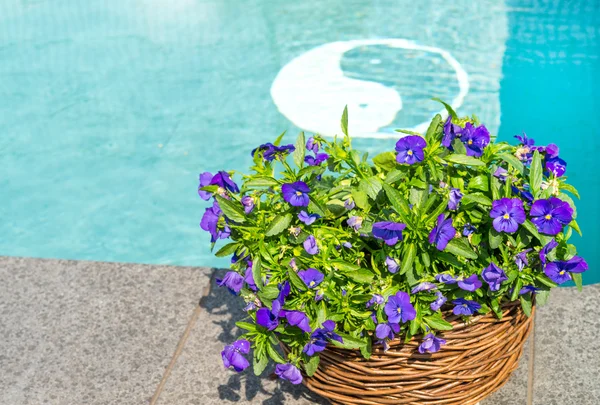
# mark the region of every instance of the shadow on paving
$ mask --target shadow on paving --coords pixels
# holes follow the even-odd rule
[[[263,397],[270,394],[270,398],[262,400],[262,405],[274,405],[286,403],[286,396],[290,396],[301,403],[330,404],[327,400],[311,392],[303,385],[294,385],[286,381],[279,382],[273,391],[265,388],[265,382],[279,379],[273,372],[274,365],[270,364],[260,377],[253,374],[252,365],[243,372],[231,375],[226,383],[218,386],[219,399],[230,402],[238,402],[243,400],[255,403],[260,400],[257,396]],[[201,299],[200,306],[213,318],[212,325],[206,325],[205,328],[218,328],[218,339],[224,345],[231,344],[244,332],[238,328],[235,323],[245,317],[244,300],[231,294],[227,288],[216,286],[216,279],[223,277],[227,270],[215,270],[213,275],[209,294]],[[245,398],[242,399],[242,392],[245,392]],[[247,357],[251,362],[251,355]]]

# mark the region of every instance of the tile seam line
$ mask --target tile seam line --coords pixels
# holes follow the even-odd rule
[[[184,347],[199,316],[202,309],[199,303],[195,308],[183,334],[182,335],[178,343],[171,359],[148,405],[156,405],[174,367]],[[213,272],[210,277],[209,283],[202,289],[200,301],[210,293],[211,287],[215,273]]]

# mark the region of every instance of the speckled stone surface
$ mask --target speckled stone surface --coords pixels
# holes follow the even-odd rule
[[[329,402],[307,390],[304,386],[297,386],[269,378],[270,370],[265,371],[262,377],[255,377],[251,370],[238,374],[223,367],[220,353],[224,345],[233,342],[241,332],[235,327],[235,322],[242,319],[244,313],[240,300],[233,299],[226,289],[214,287],[214,283],[208,295],[201,301],[199,314],[185,346],[172,371],[158,400],[158,405],[174,405],[251,404],[273,405],[278,404],[328,404]],[[520,366],[509,382],[489,399],[482,401],[480,405],[520,405],[525,404],[527,385],[527,353]]]
[[[13,405],[37,405],[41,404],[74,405],[145,404],[154,393],[209,279],[210,269],[110,263],[83,262],[0,257],[0,404]]]
[[[536,322],[534,389],[534,405],[563,405],[567,404],[584,405],[600,405],[600,284],[584,286],[582,293],[573,288],[564,288],[553,290],[547,305],[538,310]]]

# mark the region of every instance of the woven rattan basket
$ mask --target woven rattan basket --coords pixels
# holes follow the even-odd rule
[[[448,341],[438,353],[422,355],[416,350],[421,340],[417,338],[405,343],[398,339],[390,343],[390,349],[384,353],[382,346],[374,346],[371,358],[367,361],[356,351],[328,346],[320,355],[320,365],[313,377],[304,377],[304,384],[311,390],[327,398],[334,404],[363,404],[367,405],[384,404],[437,405],[474,405],[504,385],[517,366],[523,351],[524,344],[532,329],[534,309],[531,317],[525,316],[518,301],[502,305],[503,317],[499,320],[492,314],[472,317],[467,325],[450,312],[445,312],[445,319],[453,324],[453,330],[437,334]]]

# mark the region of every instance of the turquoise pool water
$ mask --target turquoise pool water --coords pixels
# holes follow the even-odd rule
[[[599,281],[600,201],[598,177],[593,174],[600,147],[600,132],[594,119],[600,106],[600,2],[596,1],[419,1],[326,1],[139,0],[104,2],[4,0],[0,5],[0,254],[7,255],[187,265],[223,265],[227,262],[211,257],[207,235],[198,228],[204,205],[196,193],[198,172],[245,168],[250,163],[249,150],[286,129],[293,133],[301,128],[329,133],[338,120],[342,105],[349,103],[359,146],[374,152],[392,148],[395,141],[387,138],[394,127],[420,127],[439,107],[428,99],[435,95],[454,102],[460,113],[476,113],[503,140],[524,130],[540,143],[557,142],[568,164],[568,174],[583,196],[578,212],[585,237],[578,245],[592,268],[583,279],[588,283]]]

